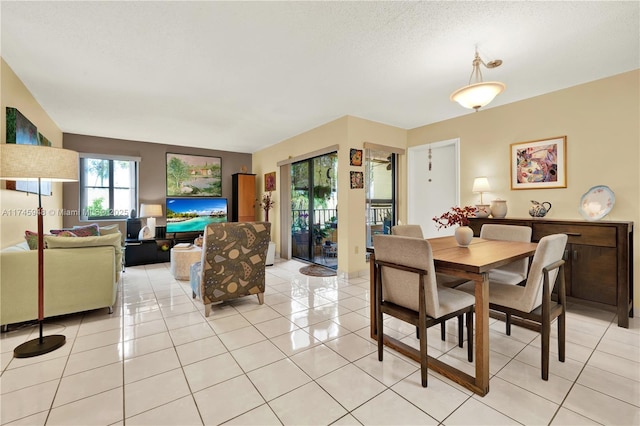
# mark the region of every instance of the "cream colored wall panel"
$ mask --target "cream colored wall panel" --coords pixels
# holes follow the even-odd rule
[[[6,143],[6,107],[12,107],[16,108],[37,127],[38,131],[50,140],[53,146],[62,148],[62,132],[39,104],[26,87],[4,60],[1,59],[0,92],[1,139],[2,143]],[[37,231],[37,221],[35,216],[26,215],[23,211],[36,211],[38,204],[38,195],[5,189],[5,184],[3,181],[0,185],[0,249],[24,241],[24,230]],[[59,213],[62,208],[63,188],[63,183],[52,183],[52,196],[42,196],[42,202],[45,212],[55,212],[54,216],[49,214],[44,217],[44,231],[62,227],[62,217]]]

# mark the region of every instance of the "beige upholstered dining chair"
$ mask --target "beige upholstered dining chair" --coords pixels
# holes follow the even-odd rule
[[[568,237],[564,234],[554,234],[542,238],[539,242],[534,255],[525,286],[520,286],[489,281],[489,309],[506,313],[506,334],[511,335],[511,316],[515,316],[539,323],[538,330],[541,334],[542,341],[541,358],[541,374],[543,380],[548,380],[549,365],[550,325],[553,320],[557,318],[558,334],[558,356],[560,361],[564,363],[565,355],[565,338],[566,294],[564,275],[564,265],[563,256]],[[464,284],[456,289],[474,294],[474,285]],[[551,301],[551,293],[556,282],[558,283],[558,302]]]
[[[392,235],[395,235],[408,237],[424,239],[424,236],[420,225],[409,224],[405,225],[397,225],[392,227],[391,231]],[[453,288],[468,282],[467,279],[457,277],[440,273],[436,273],[436,281],[438,286]],[[458,341],[459,347],[463,347],[463,330],[462,332],[463,325],[462,318],[461,315],[458,319]],[[446,323],[444,320],[441,324],[441,340],[446,341]]]
[[[481,229],[480,238],[487,239],[527,242],[531,242],[532,228],[525,226],[494,224],[484,224]],[[522,283],[526,280],[529,264],[529,259],[525,258],[492,270],[488,273],[491,281],[514,285]]]
[[[408,237],[419,238],[423,239],[424,238],[421,226],[412,224],[405,225],[396,225],[392,227],[391,231],[392,235],[404,236]]]
[[[473,314],[475,298],[461,291],[438,286],[435,279],[433,257],[431,247],[427,240],[409,237],[389,235],[374,235],[375,259],[376,271],[373,300],[374,299],[377,324],[378,355],[379,361],[383,361],[383,314],[387,314],[418,327],[420,344],[421,376],[422,386],[427,387],[427,328],[454,317],[462,317],[466,312],[466,318],[469,362],[473,360]]]
[[[230,222],[228,223],[211,223],[205,229],[202,250],[202,258],[200,265],[194,264],[191,269],[191,282],[194,299],[198,295],[205,306],[205,316],[209,317],[211,310],[211,304],[248,295],[255,294],[260,305],[264,303],[266,257],[270,239],[271,222]]]

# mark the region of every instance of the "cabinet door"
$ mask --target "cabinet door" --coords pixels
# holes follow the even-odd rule
[[[571,259],[571,273],[572,277],[570,295],[577,298],[603,303],[611,305],[616,305],[617,299],[617,253],[615,248],[572,244],[570,253]]]
[[[256,202],[255,179],[255,175],[240,175],[238,177],[238,190],[236,195],[238,203],[238,222],[255,221],[255,206]]]

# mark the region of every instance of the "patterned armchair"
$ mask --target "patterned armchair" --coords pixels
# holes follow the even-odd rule
[[[199,296],[205,306],[205,316],[210,316],[211,304],[256,293],[260,305],[264,303],[266,257],[270,239],[271,224],[267,222],[231,222],[210,224],[205,228],[201,264],[194,264],[191,269],[191,281],[194,297]]]

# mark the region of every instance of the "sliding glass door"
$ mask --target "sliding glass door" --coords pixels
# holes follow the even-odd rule
[[[291,244],[293,257],[331,267],[337,269],[337,240],[338,228],[337,205],[337,154],[336,152],[293,163],[291,169],[291,191],[292,217]]]
[[[396,195],[397,191],[396,168],[397,154],[381,150],[365,149],[365,182],[366,204],[366,242],[367,246],[373,246],[373,235],[378,234],[390,234],[392,226],[396,224]]]

